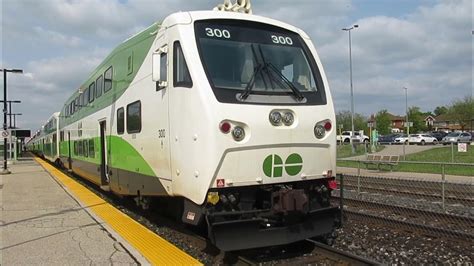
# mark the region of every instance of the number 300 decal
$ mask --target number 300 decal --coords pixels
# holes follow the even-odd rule
[[[228,39],[232,36],[231,35],[229,31],[224,29],[225,30],[218,29],[206,28],[205,31],[206,31],[206,35],[210,37],[224,38]]]
[[[289,45],[293,45],[293,42],[291,38],[289,37],[279,36],[273,35],[271,36],[273,43],[280,44]]]

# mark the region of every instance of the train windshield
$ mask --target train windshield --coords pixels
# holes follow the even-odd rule
[[[220,102],[270,104],[325,104],[325,98],[321,76],[313,57],[299,35],[290,31],[265,24],[249,22],[224,20],[208,20],[195,23],[196,37],[200,54],[207,76],[217,98]]]

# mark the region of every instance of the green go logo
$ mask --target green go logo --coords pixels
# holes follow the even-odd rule
[[[285,169],[286,173],[291,176],[295,176],[301,171],[303,164],[302,157],[298,154],[294,153],[289,155],[284,164],[282,159],[279,155],[273,154],[266,157],[263,163],[263,171],[265,175],[272,178],[277,177],[282,177],[283,173],[283,169]]]

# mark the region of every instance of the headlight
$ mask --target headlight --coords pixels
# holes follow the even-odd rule
[[[269,118],[270,121],[272,125],[277,126],[281,125],[282,117],[280,113],[281,112],[275,111],[274,111],[270,113]]]
[[[239,141],[243,140],[245,137],[245,132],[243,128],[239,126],[235,126],[233,130],[232,131],[232,135],[234,139],[234,140]]]
[[[288,126],[292,125],[294,121],[294,117],[292,113],[290,112],[286,112],[283,117],[283,123],[287,126]]]
[[[314,128],[314,133],[317,138],[320,139],[324,137],[326,131],[323,125],[319,124],[317,124]]]

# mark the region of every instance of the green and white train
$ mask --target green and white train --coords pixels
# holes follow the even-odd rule
[[[125,197],[133,197],[140,206],[147,208],[154,199],[180,213],[183,222],[197,226],[206,224],[211,242],[224,251],[285,244],[313,237],[333,238],[335,229],[340,223],[339,208],[330,205],[330,191],[335,188],[336,153],[335,118],[332,98],[322,64],[310,39],[302,30],[279,21],[242,12],[196,11],[175,13],[167,17],[162,24],[155,24],[123,42],[104,60],[66,102],[59,113],[55,113],[41,131],[28,144],[30,149],[105,189]]]

